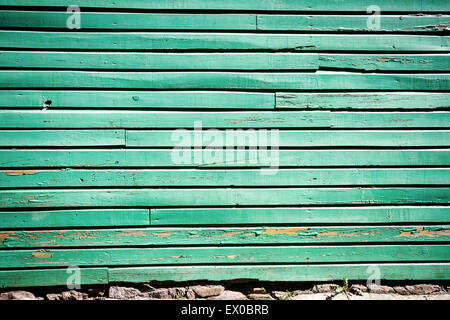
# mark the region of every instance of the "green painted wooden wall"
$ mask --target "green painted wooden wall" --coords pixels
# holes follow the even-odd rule
[[[67,29],[67,20],[75,14],[66,10],[72,0],[0,0],[0,287],[64,285],[68,279],[67,266],[79,266],[82,284],[160,280],[222,280],[240,278],[280,281],[315,281],[343,279],[366,279],[374,276],[376,266],[382,279],[450,280],[450,48],[449,44],[450,4],[447,0],[96,0],[80,0],[80,29]],[[222,134],[237,128],[236,137],[245,139],[249,131],[265,130],[279,137],[278,172],[263,175],[260,169],[267,165],[263,150],[224,150],[223,156],[234,161],[207,160],[207,149],[193,149],[186,162],[173,161],[174,130],[182,128],[185,134],[196,135],[199,120],[204,130],[213,129]],[[382,14],[378,28],[368,24],[368,6],[378,5]],[[204,140],[194,146],[207,146]]]

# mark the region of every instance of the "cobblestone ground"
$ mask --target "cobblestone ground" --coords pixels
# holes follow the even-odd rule
[[[237,282],[227,282],[225,283],[188,283],[174,285],[147,283],[119,285],[89,286],[84,286],[77,290],[70,290],[61,287],[49,288],[45,287],[26,289],[17,289],[13,290],[3,289],[0,294],[0,300],[152,300],[157,299],[166,300],[171,299],[206,300],[450,300],[450,286],[446,283],[401,283],[386,285],[368,285],[361,283],[330,283],[310,284]]]

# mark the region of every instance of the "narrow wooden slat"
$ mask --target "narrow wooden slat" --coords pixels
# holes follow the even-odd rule
[[[262,14],[257,16],[257,24],[258,30],[321,31],[327,31],[331,32],[336,31],[376,31],[405,32],[436,32],[449,30],[448,24],[450,24],[450,17],[446,15],[383,15],[380,20],[380,27],[375,30],[368,19],[371,16],[365,15],[284,15],[266,15]]]
[[[320,68],[365,70],[402,71],[406,70],[435,71],[447,71],[450,58],[448,54],[429,54],[425,55],[397,54],[339,54],[305,53],[148,53],[104,52],[100,53],[92,52],[64,52],[42,51],[0,51],[0,67],[29,68],[78,69],[132,69],[211,70],[316,70]]]
[[[151,225],[159,226],[170,225],[222,225],[245,224],[294,224],[317,223],[350,223],[354,224],[375,223],[444,222],[450,222],[450,207],[442,206],[425,207],[407,206],[394,206],[390,207],[348,207],[344,208],[338,207],[328,208],[288,208],[284,207],[276,208],[199,208],[151,209]]]
[[[143,13],[81,12],[82,20],[81,24],[83,29],[138,29],[142,30],[149,29],[208,30],[256,30],[256,14],[203,14]],[[18,27],[41,28],[58,28],[63,29],[67,28],[67,22],[73,14],[72,12],[30,11],[21,11],[5,10],[0,12],[0,27]]]
[[[355,131],[346,131],[342,130],[336,131],[329,130],[301,131],[288,130],[284,131],[270,131],[263,133],[259,131],[248,131],[242,130],[218,132],[215,140],[209,136],[203,132],[191,130],[138,130],[126,130],[126,145],[130,147],[169,147],[173,146],[180,147],[207,146],[251,146],[256,147],[263,145],[270,147],[347,147],[352,146],[407,147],[418,146],[427,147],[436,146],[445,147],[450,145],[450,130],[402,131],[375,130]]]
[[[298,11],[339,11],[366,12],[367,8],[374,3],[369,0],[292,0],[280,0],[276,1],[258,0],[249,1],[233,0],[191,0],[187,2],[183,0],[171,0],[167,1],[153,0],[142,1],[140,0],[83,0],[82,7],[115,8],[142,9],[157,9],[190,10],[194,9],[203,10],[279,10],[283,11],[287,10]],[[444,0],[423,1],[417,0],[411,0],[399,2],[394,2],[387,0],[378,0],[377,5],[387,11],[396,11],[423,12],[444,12],[448,11],[448,3]],[[1,0],[0,5],[13,6],[52,6],[67,7],[67,2],[62,0]]]
[[[0,288],[9,287],[20,287],[43,286],[62,286],[73,285],[77,284],[74,279],[79,279],[79,285],[96,284],[108,284],[108,268],[88,268],[70,269],[64,268],[62,269],[23,270],[0,270]],[[79,278],[75,273],[79,271]]]
[[[260,170],[195,170],[190,169],[184,170],[66,170],[0,170],[0,188],[23,187],[127,187],[202,186],[316,186],[401,185],[447,185],[450,180],[450,169],[415,169],[281,169],[273,175],[262,175]]]
[[[55,146],[59,147],[66,146],[125,146],[125,130],[31,130],[0,130],[0,146]]]
[[[441,109],[450,107],[450,93],[431,93],[409,92],[399,92],[391,93],[387,92],[381,93],[354,93],[347,92],[343,93],[276,93],[276,104],[277,108],[312,109],[375,109]]]
[[[132,226],[149,226],[149,209],[92,209],[90,210],[65,210],[43,211],[12,211],[0,212],[0,228],[40,228],[57,227],[61,228],[68,227],[97,227]]]
[[[0,113],[0,127],[7,128],[192,128],[199,126],[206,128],[244,128],[315,127],[328,128],[332,125],[329,112],[218,112],[179,112],[141,111],[63,111],[56,110],[36,111],[2,111]],[[447,113],[430,115],[426,114],[418,117],[417,122],[421,122],[421,118],[426,123],[435,121],[442,125],[448,121]],[[399,117],[401,115],[393,114],[391,118]],[[337,119],[340,123],[346,120]],[[410,121],[410,126],[415,122]],[[394,123],[403,124],[398,121]]]
[[[345,69],[349,69],[370,71],[383,70],[381,71],[414,70],[445,71],[449,69],[450,61],[450,55],[446,54],[419,55],[381,54],[319,54],[319,63],[320,68]]]
[[[148,29],[209,30],[275,30],[318,31],[372,31],[372,27],[368,21],[369,15],[293,15],[219,14],[146,13],[82,12],[82,29],[138,29],[143,30]],[[70,12],[34,11],[21,11],[5,10],[0,12],[0,27],[58,28],[67,28],[67,20],[74,14]],[[437,32],[447,30],[450,19],[447,15],[383,15],[382,24],[377,31],[414,32]]]
[[[332,112],[330,114],[332,126],[334,128],[415,128],[423,128],[444,127],[448,127],[450,123],[450,112]]]
[[[180,245],[224,245],[245,244],[249,245],[262,244],[305,244],[344,243],[377,242],[395,243],[404,242],[437,242],[450,240],[450,227],[446,225],[426,226],[353,226],[331,227],[266,227],[259,227],[185,228],[147,228],[125,229],[57,230],[22,231],[0,231],[0,248],[66,247],[115,246],[146,246],[153,245],[157,246]]]
[[[131,248],[109,249],[71,249],[63,250],[59,249],[39,250],[6,250],[0,251],[0,268],[9,268],[61,267],[74,265],[81,266],[120,266],[124,265],[201,264],[267,263],[303,263],[358,262],[391,262],[394,256],[396,262],[415,261],[449,261],[450,257],[448,253],[449,245],[414,245],[410,246],[400,245],[367,245],[365,246],[305,246],[299,247],[289,246],[251,247],[218,247],[174,248]]]
[[[236,50],[255,49],[269,49],[274,50],[289,49],[297,51],[318,51],[322,50],[333,51],[351,50],[360,51],[449,51],[448,41],[447,37],[411,35],[373,35],[299,34],[263,34],[227,33],[201,33],[133,32],[122,33],[104,32],[69,32],[11,31],[0,31],[0,47],[7,48],[58,49],[126,49],[130,50],[153,49],[162,49],[166,50],[175,49],[232,49]]]
[[[214,92],[204,91],[156,91],[152,92],[138,91],[64,91],[8,90],[0,90],[0,105],[4,107],[37,108],[41,109],[46,101],[51,101],[50,108],[131,108],[154,109],[245,109],[274,109],[275,102],[274,93],[227,92],[219,91]]]
[[[373,279],[374,273],[380,270],[380,278],[387,280],[447,280],[450,269],[450,263],[416,263],[400,264],[391,263],[387,264],[355,264],[301,265],[262,265],[250,266],[246,265],[234,266],[206,266],[150,267],[109,268],[109,281],[114,282],[146,282],[154,280],[161,281],[169,281],[215,280],[213,281],[236,279],[256,279],[262,281],[331,281],[344,278],[350,280]]]
[[[249,151],[238,151],[224,150],[223,155],[223,162],[208,158],[210,153],[206,157],[206,151],[197,151],[198,157],[192,152],[185,163],[173,163],[173,150],[126,149],[122,150],[106,149],[99,149],[79,150],[67,149],[65,150],[0,150],[0,167],[4,168],[11,167],[139,167],[197,167],[201,166],[210,167],[230,167],[241,166],[252,167],[267,166],[266,157],[260,152],[256,152],[256,157]],[[446,149],[422,150],[382,150],[277,150],[279,166],[299,167],[332,166],[427,166],[432,165],[437,166],[450,165],[450,151]]]
[[[448,203],[450,199],[450,189],[442,187],[426,188],[421,187],[413,188],[407,187],[399,188],[364,188],[357,188],[240,188],[233,189],[227,188],[201,189],[87,189],[4,190],[0,190],[0,208],[22,208],[27,207],[31,208],[62,207],[87,207],[97,206],[101,207],[120,206],[126,207],[167,206],[214,206],[259,205],[293,205],[364,204],[373,204]]]
[[[0,86],[7,88],[21,87],[42,88],[121,88],[170,89],[271,89],[326,90],[354,90],[358,89],[377,90],[450,90],[450,78],[448,74],[365,74],[338,72],[299,73],[272,73],[220,72],[118,72],[66,71],[12,71],[8,70],[0,72]]]
[[[6,110],[0,111],[0,128],[141,128],[192,128],[201,126],[203,128],[298,128],[302,127],[317,128],[438,128],[449,127],[450,119],[450,113],[446,112],[329,112],[322,111],[308,112],[301,111],[289,112],[282,111],[274,112],[179,112],[145,111],[66,111],[50,109],[43,111],[28,111]]]
[[[194,70],[269,70],[317,70],[319,58],[315,53],[197,53],[154,53],[100,52],[82,52],[8,51],[0,51],[0,67],[29,68],[79,69],[164,69],[181,70],[185,69]],[[429,70],[440,67],[441,60],[445,61],[443,57],[434,59],[430,57],[427,66]],[[343,65],[346,62],[338,62]],[[409,66],[413,68],[410,62]]]

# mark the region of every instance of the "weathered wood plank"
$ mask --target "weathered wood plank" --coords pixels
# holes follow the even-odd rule
[[[82,29],[136,29],[143,30],[147,29],[186,30],[256,30],[256,14],[210,14],[154,13],[126,13],[98,12],[81,12],[81,21]],[[73,12],[31,11],[22,11],[4,10],[0,12],[0,27],[17,27],[40,28],[58,28],[63,29],[67,28],[67,22],[73,14]]]
[[[332,126],[334,128],[416,128],[421,128],[448,127],[450,124],[450,112],[331,112],[330,115]]]
[[[35,108],[42,108],[46,101],[51,101],[50,108],[126,108],[161,109],[274,109],[275,102],[274,93],[269,93],[231,92],[215,91],[217,92],[203,91],[155,91],[151,92],[139,91],[63,91],[11,90],[0,90],[0,106],[4,107]]]
[[[80,111],[56,110],[34,111],[0,110],[0,128],[7,128],[193,128],[200,124],[203,128],[254,128],[313,127],[326,128],[331,127],[330,113],[325,111],[313,112],[194,112],[172,111],[167,112],[161,111]],[[401,116],[412,118],[408,123],[411,127],[417,122],[426,125],[436,123],[441,127],[449,123],[450,117],[449,113],[431,114],[420,114],[416,117],[412,114],[394,114],[390,118],[395,119]],[[387,124],[393,125],[404,125],[404,121],[393,121],[392,124],[387,120]],[[357,114],[347,122],[358,120]],[[335,123],[346,121],[339,118]]]
[[[369,0],[292,0],[281,0],[275,1],[269,0],[255,0],[251,1],[229,0],[191,0],[187,2],[183,0],[170,0],[166,1],[154,0],[148,0],[144,2],[140,0],[83,0],[82,7],[115,8],[144,9],[161,9],[184,10],[196,9],[201,10],[279,10],[283,11],[287,10],[298,11],[339,11],[366,12],[367,8],[374,3]],[[388,0],[378,0],[377,5],[381,7],[385,11],[404,11],[415,12],[440,11],[444,12],[448,11],[448,3],[444,0],[423,1],[417,0],[409,0],[396,3]],[[62,0],[1,0],[0,5],[15,6],[52,6],[67,7],[67,2]]]
[[[175,89],[267,89],[328,90],[416,90],[450,90],[450,74],[374,74],[335,72],[297,73],[273,73],[263,72],[259,73],[239,72],[111,72],[101,71],[97,72],[87,71],[41,71],[7,70],[0,73],[0,86],[7,88],[21,87],[42,88],[115,88]]]
[[[131,53],[125,52],[63,52],[41,51],[0,51],[0,67],[29,68],[78,69],[157,69],[162,70],[166,69],[175,70],[259,70],[317,70],[319,66],[319,56],[315,53],[149,53],[135,52]],[[427,64],[418,65],[431,70],[439,68],[446,62],[445,57],[430,57],[426,59]],[[344,65],[347,61],[336,61],[338,67]],[[405,64],[414,69],[414,63]],[[404,57],[406,62],[409,57]]]
[[[320,68],[393,71],[402,70],[414,70],[447,71],[450,59],[448,54],[428,54],[424,55],[398,54],[329,54],[307,53],[150,53],[104,52],[100,53],[92,52],[20,51],[0,51],[0,67],[29,68],[78,69],[145,69],[162,70],[166,69],[175,70],[306,70],[316,70]]]
[[[370,71],[383,70],[381,71],[416,70],[445,71],[449,69],[450,61],[450,55],[446,54],[420,55],[379,54],[319,54],[319,62],[318,63],[320,68],[345,69],[349,69]]]
[[[199,208],[151,209],[151,225],[159,226],[172,225],[218,225],[251,224],[299,224],[326,223],[330,224],[349,223],[355,224],[376,223],[444,222],[446,223],[450,222],[450,207],[442,206],[419,207],[413,206],[404,206],[380,207],[336,207],[318,208],[314,207],[308,208],[288,208],[284,207],[274,208]]]
[[[448,38],[439,36],[401,35],[373,35],[299,34],[276,34],[214,33],[196,33],[138,32],[116,33],[108,32],[61,32],[17,31],[5,30],[0,32],[0,47],[5,48],[61,49],[111,49],[116,50],[120,49],[137,50],[161,49],[165,50],[178,49],[188,50],[192,49],[230,49],[237,50],[260,49],[275,50],[316,51],[340,51],[344,50],[365,51],[449,51]]]
[[[65,210],[43,211],[4,211],[0,212],[0,228],[40,228],[57,227],[61,228],[68,227],[101,227],[134,226],[149,226],[149,209],[91,209],[89,210]]]
[[[161,281],[169,281],[215,280],[214,281],[237,279],[256,279],[262,281],[332,281],[338,279],[358,280],[372,278],[374,271],[375,264],[331,264],[327,265],[258,265],[248,266],[244,265],[236,266],[209,266],[149,267],[109,268],[109,281],[114,282],[146,282],[154,280]],[[380,269],[380,278],[387,280],[448,280],[450,269],[450,263],[417,263],[399,264],[391,263],[375,265]]]
[[[66,146],[125,146],[125,130],[31,130],[0,130],[0,146],[12,146],[16,147],[23,146],[55,146],[59,147]]]
[[[316,245],[328,243],[340,243],[381,242],[386,243],[441,242],[450,240],[450,227],[446,225],[408,226],[352,226],[330,227],[314,227],[296,226],[270,227],[266,226],[260,227],[185,228],[155,228],[70,230],[6,231],[0,231],[0,248],[66,247],[115,246],[146,246],[153,245],[157,246],[180,245],[226,245],[245,244],[249,245],[264,244],[312,244]]]
[[[9,287],[49,286],[65,286],[68,284],[75,285],[76,283],[71,279],[76,271],[79,271],[79,275],[80,285],[91,284],[108,284],[108,268],[80,268],[76,270],[64,268],[65,269],[53,269],[31,270],[0,270],[0,288]]]
[[[276,108],[283,108],[306,109],[319,109],[380,109],[441,109],[450,107],[450,93],[431,93],[409,92],[399,92],[391,93],[387,92],[379,93],[353,93],[349,92],[341,93],[317,93],[276,93]]]
[[[262,175],[260,169],[240,170],[205,170],[189,169],[167,170],[72,170],[68,169],[58,170],[0,170],[0,188],[51,187],[126,187],[205,186],[323,186],[411,185],[445,185],[450,183],[450,169],[437,168],[421,169],[413,169],[280,169],[273,175]]]
[[[64,207],[100,207],[121,206],[125,207],[190,206],[214,206],[259,205],[305,205],[334,204],[374,204],[449,203],[450,197],[450,189],[443,187],[426,188],[420,187],[412,188],[408,187],[376,188],[359,187],[359,188],[248,188],[180,189],[89,189],[1,190],[0,193],[0,208],[26,207],[31,208]]]
[[[193,151],[184,163],[173,163],[173,149],[150,150],[146,149],[126,149],[122,150],[106,149],[77,150],[69,149],[66,150],[0,150],[0,167],[4,168],[13,167],[141,167],[198,167],[202,166],[209,167],[233,167],[237,166],[256,167],[267,165],[266,156],[261,152],[257,152],[256,162],[254,153],[228,150],[224,150],[222,162],[205,156],[208,151],[198,151],[196,158]],[[316,150],[278,150],[278,156],[279,166],[297,167],[336,166],[435,166],[450,165],[450,153],[449,149],[415,150],[402,149],[400,153],[398,150]]]
[[[82,29],[151,29],[156,30],[161,29],[172,30],[262,30],[317,31],[372,31],[373,29],[368,22],[369,15],[286,15],[244,14],[204,14],[162,13],[127,13],[105,12],[82,12]],[[67,20],[74,14],[70,12],[32,11],[2,10],[0,14],[0,27],[56,28],[67,28]],[[437,32],[447,30],[450,23],[449,15],[383,15],[381,27],[376,31],[413,32]]]
[[[298,131],[291,130],[275,131],[247,131],[243,130],[229,131],[217,131],[209,134],[199,130],[126,130],[126,147],[133,147],[181,147],[220,146],[232,147],[237,146],[251,146],[256,147],[260,146],[275,147],[347,147],[351,146],[392,147],[410,147],[414,146],[431,147],[445,147],[450,145],[450,130],[428,130],[424,131],[412,130],[405,131],[383,130],[348,131],[340,130],[336,131],[330,130]],[[182,158],[184,151],[179,151]],[[223,158],[219,153],[218,158]]]
[[[449,245],[365,245],[363,246],[303,246],[299,247],[289,246],[251,247],[221,247],[167,248],[131,248],[97,249],[71,249],[63,250],[59,249],[37,250],[7,250],[0,251],[0,267],[4,269],[11,268],[62,267],[75,265],[80,267],[87,266],[120,266],[124,265],[199,264],[270,263],[315,263],[348,262],[398,262],[449,261],[450,257],[448,253]]]
[[[331,32],[340,31],[379,31],[402,32],[437,32],[449,30],[450,17],[446,15],[382,15],[380,22],[380,27],[376,29],[368,22],[368,15],[286,15],[266,15],[262,14],[257,16],[257,30],[321,31],[327,31]]]
[[[302,111],[288,112],[284,111],[272,112],[192,112],[180,111],[176,112],[152,111],[110,111],[54,110],[50,109],[44,111],[4,110],[0,111],[0,128],[141,128],[192,128],[201,124],[202,128],[298,128],[302,127],[333,128],[437,128],[450,127],[450,112],[330,112],[322,111],[306,112]]]

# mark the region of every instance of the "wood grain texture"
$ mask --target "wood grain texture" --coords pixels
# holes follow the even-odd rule
[[[24,51],[0,51],[0,67],[29,68],[74,69],[109,69],[114,70],[123,69],[192,70],[317,70],[319,66],[319,56],[315,53],[177,53],[109,52],[80,52]],[[427,64],[421,64],[421,68],[439,68],[447,56],[431,56],[426,59]],[[410,68],[414,68],[413,63],[406,63]],[[339,62],[339,66],[346,62]],[[403,58],[406,62],[408,57]]]
[[[69,278],[76,270],[64,268],[62,269],[51,269],[29,270],[0,270],[0,288],[11,287],[19,287],[19,288],[35,286],[67,286]],[[80,285],[95,284],[108,284],[108,268],[79,268],[80,281]],[[68,284],[74,284],[76,283],[70,282]]]
[[[57,90],[53,91],[29,90],[0,90],[0,105],[4,107],[13,108],[35,108],[42,109],[45,101],[51,101],[50,108],[61,108],[108,109],[112,108],[123,109],[133,108],[142,109],[250,109],[274,109],[275,105],[275,98],[273,93],[264,93],[211,91],[153,91],[149,92],[143,91],[65,91]]]
[[[280,92],[276,94],[276,104],[277,108],[285,108],[321,110],[326,109],[332,110],[339,109],[366,109],[370,110],[385,109],[423,109],[427,110],[440,109],[446,109],[450,107],[450,93],[395,92],[391,93],[387,92],[379,93],[375,92],[371,93],[353,93],[349,92],[341,93],[283,93]]]
[[[382,223],[437,222],[450,222],[450,208],[445,206],[429,206],[425,207],[407,206],[379,206],[375,207],[336,207],[318,208],[314,207],[306,208],[285,207],[271,208],[197,208],[151,209],[151,226],[182,225],[233,225],[272,224],[314,224],[319,223],[332,224],[349,223],[353,224]]]
[[[368,23],[368,15],[271,15],[248,13],[234,14],[230,13],[224,14],[212,14],[204,13],[200,14],[170,13],[134,13],[112,12],[82,12],[83,29],[103,29],[178,30],[266,30],[327,31],[331,32],[348,31],[373,31]],[[450,22],[449,16],[443,15],[382,15],[382,25],[375,31],[408,32],[440,32],[448,30]],[[73,12],[29,11],[5,10],[0,12],[0,27],[56,28],[66,28],[68,19],[72,16]]]
[[[372,204],[406,204],[415,203],[442,204],[449,203],[450,197],[449,188],[441,187],[427,188],[419,187],[415,188],[407,187],[374,188],[240,188],[188,189],[152,189],[148,188],[130,189],[74,189],[0,190],[0,208],[17,208],[80,207],[102,207],[121,206],[126,207],[189,206],[205,206],[270,205],[300,205],[357,204],[361,205]]]
[[[165,281],[169,280],[176,281],[201,280],[252,279],[263,281],[331,281],[337,279],[359,280],[369,278],[372,273],[373,264],[331,264],[327,265],[264,265],[216,266],[145,267],[117,268],[109,268],[109,281],[140,282],[147,282],[152,280]],[[410,263],[404,264],[388,263],[380,265],[380,278],[387,280],[442,280],[447,279],[450,268],[450,263]]]
[[[31,248],[82,247],[99,246],[103,247],[114,246],[129,246],[210,245],[233,245],[280,244],[309,244],[377,242],[390,243],[441,242],[450,240],[450,227],[446,225],[437,225],[415,226],[408,225],[404,226],[355,226],[329,227],[283,226],[200,228],[196,227],[182,228],[145,228],[123,229],[89,229],[22,231],[0,231],[0,248]]]
[[[132,53],[124,52],[84,52],[24,51],[0,51],[0,67],[17,68],[83,69],[94,69],[123,70],[135,69],[156,70],[309,70],[330,69],[334,70],[397,71],[417,70],[422,71],[447,71],[450,59],[449,54],[357,54],[294,53],[150,53],[136,52]]]
[[[199,124],[205,128],[281,128],[285,127],[326,128],[333,126],[329,112],[219,112],[205,112],[143,111],[99,111],[95,110],[83,111],[52,110],[38,111],[4,111],[0,112],[0,127],[5,128],[176,128],[194,128]],[[410,125],[414,123],[423,121],[427,124],[435,122],[441,126],[448,122],[446,113],[438,114],[418,114],[416,118],[412,113],[410,116],[418,119],[409,121]],[[401,114],[391,114],[392,119],[398,118]],[[401,125],[402,121],[391,121],[395,124]],[[356,120],[356,114],[350,121]],[[346,120],[338,120],[335,122],[343,122]]]
[[[252,167],[268,166],[266,153],[262,152],[253,153],[249,151],[229,150],[224,151],[222,160],[211,159],[208,151],[198,152],[196,157],[194,152],[188,153],[187,161],[174,163],[172,149],[153,150],[149,149],[87,149],[19,150],[0,150],[0,167],[4,168],[13,167],[44,167],[48,168],[57,167],[114,167],[118,168],[125,167]],[[308,150],[278,150],[278,163],[280,167],[324,167],[347,166],[351,167],[372,166],[435,166],[450,165],[450,151],[446,149],[430,149],[420,150],[402,149],[402,151],[381,149],[375,150],[360,149],[320,150],[312,149]]]
[[[68,227],[103,227],[126,226],[147,226],[150,224],[149,217],[149,209],[91,209],[89,210],[64,210],[42,211],[0,211],[0,228],[44,228],[55,227],[59,228]]]
[[[0,170],[0,188],[7,188],[13,186],[18,188],[69,187],[170,187],[209,186],[213,187],[228,186],[333,186],[402,185],[446,185],[450,180],[450,169],[437,168],[423,169],[412,169],[281,169],[272,175],[262,175],[260,170],[256,169],[250,170],[199,170],[195,169],[161,170],[69,170]]]
[[[0,110],[0,128],[34,128],[39,129],[66,128],[196,128],[200,123],[202,128],[290,128],[376,128],[443,128],[450,127],[450,113],[446,112],[336,112],[318,111],[310,112],[300,111],[288,112],[284,111],[272,112],[222,112],[152,111],[113,111],[55,110],[51,108],[43,111],[5,110]]]
[[[337,32],[342,31],[368,31],[413,32],[441,32],[449,29],[450,17],[445,15],[387,15],[383,14],[380,21],[380,27],[375,29],[368,21],[368,15],[311,15],[266,15],[262,14],[257,16],[257,30],[319,31]]]
[[[296,52],[311,51],[346,51],[350,50],[357,51],[415,51],[422,52],[439,51],[449,52],[448,38],[432,35],[359,35],[353,34],[347,35],[325,34],[265,34],[225,33],[141,32],[113,33],[109,32],[58,32],[1,30],[0,35],[0,47],[5,48],[61,49],[92,49],[121,50],[149,50],[153,49],[166,50],[176,49],[185,50],[200,50],[204,49],[221,50],[292,50]]]
[[[1,269],[12,268],[65,267],[76,265],[81,267],[90,266],[105,266],[158,265],[205,264],[268,263],[304,263],[361,262],[390,262],[395,255],[397,262],[423,262],[435,260],[449,261],[448,245],[363,245],[353,246],[307,246],[233,247],[214,247],[140,248],[64,249],[30,250],[6,250],[0,251],[0,265]]]
[[[206,14],[158,13],[139,13],[81,12],[83,29],[136,29],[143,30],[147,29],[186,30],[256,30],[256,14]],[[0,12],[0,27],[18,27],[41,28],[67,28],[67,22],[74,12],[31,11],[21,11],[5,10]],[[67,3],[63,6],[67,7]],[[41,19],[44,15],[45,19]]]
[[[78,146],[125,146],[125,130],[38,130],[2,130],[0,133],[0,146],[9,146],[13,147],[26,146],[53,146],[57,147]]]
[[[339,72],[295,73],[268,73],[224,72],[108,72],[76,71],[7,71],[0,73],[0,86],[7,88],[29,87],[34,88],[100,88],[111,89],[115,88],[146,89],[250,89],[273,90],[282,89],[315,90],[424,90],[436,91],[450,90],[450,74],[363,74]]]
[[[348,11],[365,12],[368,7],[373,4],[370,0],[304,0],[281,0],[277,1],[267,0],[242,1],[238,0],[192,0],[188,2],[181,0],[170,0],[166,1],[150,0],[143,2],[139,0],[84,0],[83,7],[108,8],[152,9],[183,10],[197,9],[202,10],[284,10],[300,11]],[[406,9],[411,12],[444,11],[448,11],[448,3],[444,0],[436,0],[423,2],[419,0],[408,0],[397,3],[386,0],[378,0],[377,5],[381,7],[386,11],[403,11]],[[64,7],[68,5],[64,0],[1,0],[0,5],[17,6],[57,6]]]
[[[362,131],[346,130],[334,131],[330,130],[298,131],[290,130],[261,132],[240,130],[225,132],[207,133],[201,133],[198,129],[194,137],[194,130],[126,130],[126,147],[176,147],[180,149],[184,147],[218,147],[249,146],[256,147],[265,145],[269,148],[278,147],[375,147],[446,147],[450,145],[450,130],[428,130],[424,131],[416,130],[401,131],[387,130],[366,130]]]

